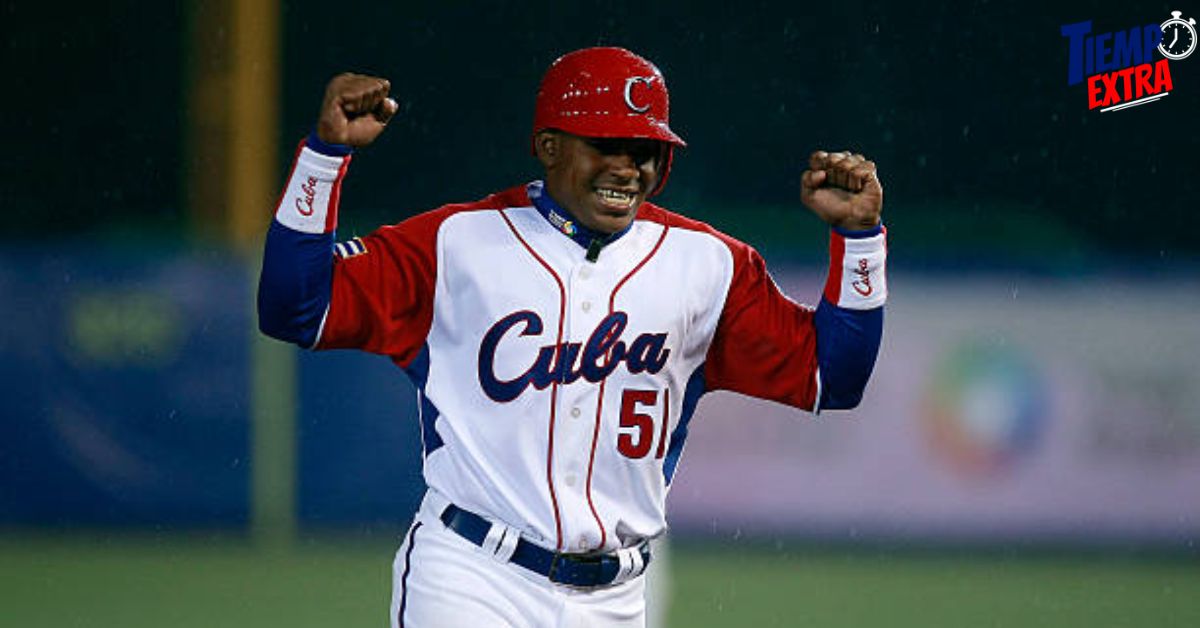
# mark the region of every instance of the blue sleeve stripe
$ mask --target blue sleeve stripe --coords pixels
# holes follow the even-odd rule
[[[818,405],[819,409],[849,409],[858,406],[874,366],[881,342],[884,316],[882,307],[868,310],[854,310],[837,307],[823,298],[816,311],[814,321],[817,333],[817,353],[820,381],[820,397]]]
[[[309,234],[290,229],[273,220],[267,235],[257,300],[260,330],[266,335],[307,348],[315,344],[331,298],[333,233]]]
[[[445,444],[436,428],[436,422],[441,413],[434,403],[427,397],[425,392],[430,368],[430,356],[429,347],[426,342],[419,354],[404,370],[417,388],[419,403],[419,411],[420,431],[424,456],[428,456]]]
[[[688,432],[688,426],[700,399],[706,391],[706,383],[704,377],[705,364],[701,363],[688,379],[685,389],[680,418],[670,437],[668,449],[664,460],[663,471],[665,483],[670,486],[682,453]]]

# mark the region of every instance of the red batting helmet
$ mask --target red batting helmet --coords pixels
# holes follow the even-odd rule
[[[664,78],[659,69],[647,60],[625,49],[613,47],[596,47],[571,52],[557,59],[544,75],[536,100],[533,134],[548,129],[555,129],[583,137],[652,139],[667,143],[667,149],[658,184],[650,194],[661,192],[669,173],[674,146],[686,146],[685,142],[668,127],[669,100]]]

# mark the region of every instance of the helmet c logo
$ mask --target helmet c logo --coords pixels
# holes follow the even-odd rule
[[[649,87],[654,79],[654,77],[650,77],[632,77],[627,79],[624,88],[624,100],[627,106],[634,112],[639,113],[643,113],[650,109],[650,104],[647,104],[639,106],[634,103],[632,95],[633,85],[641,83]]]

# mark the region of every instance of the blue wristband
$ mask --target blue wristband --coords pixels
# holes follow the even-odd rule
[[[849,230],[836,227],[832,227],[833,230],[845,238],[856,239],[860,239],[872,237],[880,234],[883,230],[883,225],[881,223],[872,228],[864,230]]]
[[[351,146],[342,144],[329,144],[324,142],[320,139],[315,128],[308,136],[305,141],[305,146],[320,154],[333,157],[341,157],[352,154],[354,149]]]

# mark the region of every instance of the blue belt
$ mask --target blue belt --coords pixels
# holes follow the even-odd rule
[[[553,582],[580,587],[590,587],[610,584],[615,581],[620,570],[620,562],[617,556],[609,554],[565,554],[552,551],[520,538],[509,561],[545,577]],[[482,517],[451,504],[441,514],[439,518],[447,527],[474,544],[482,547],[492,524]],[[643,568],[649,564],[651,556],[648,541],[644,541],[637,549],[643,560]]]

